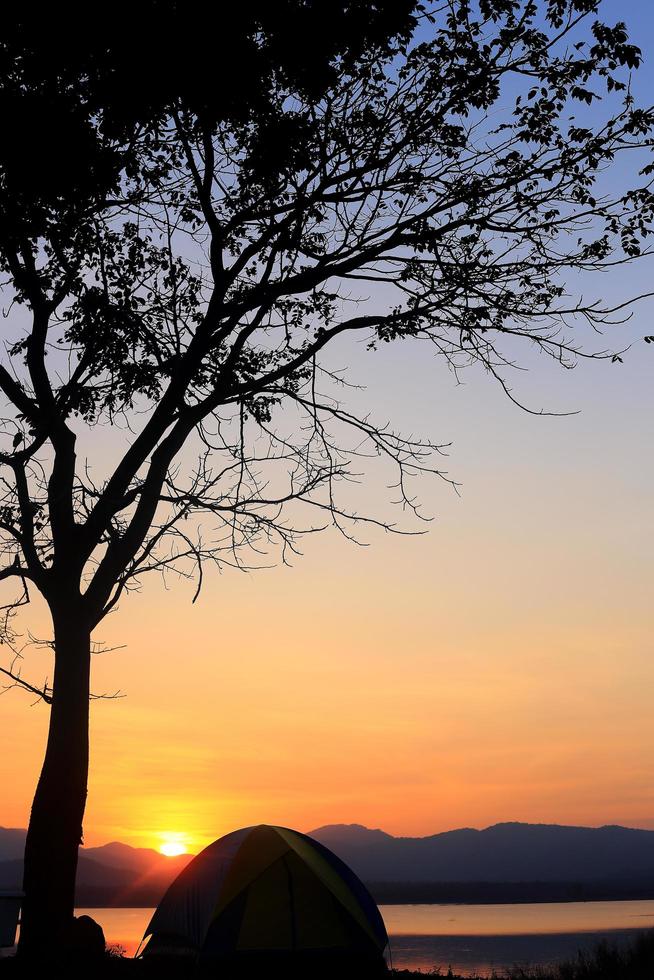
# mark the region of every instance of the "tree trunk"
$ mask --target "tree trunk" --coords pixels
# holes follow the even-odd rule
[[[55,956],[66,947],[74,913],[75,884],[79,846],[82,841],[82,824],[86,800],[88,780],[90,632],[73,611],[67,616],[54,616],[55,668],[47,748],[32,807],[26,842],[23,886],[25,895],[22,911],[19,954],[40,957]]]

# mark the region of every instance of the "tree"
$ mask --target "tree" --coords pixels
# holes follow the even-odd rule
[[[327,368],[322,354],[342,336],[364,337],[370,348],[407,339],[426,342],[455,368],[480,362],[512,396],[506,374],[522,341],[569,367],[577,356],[609,356],[574,339],[575,320],[599,328],[616,313],[596,301],[568,300],[565,273],[608,268],[640,254],[654,215],[648,170],[613,194],[604,174],[618,155],[650,146],[654,112],[635,106],[627,75],[641,60],[622,23],[611,27],[594,20],[600,0],[446,0],[430,9],[416,3],[307,0],[241,4],[215,36],[206,24],[210,5],[151,1],[112,11],[112,23],[72,44],[72,5],[36,25],[16,12],[2,25],[0,103],[6,133],[0,156],[0,245],[9,332],[0,383],[6,404],[0,525],[5,562],[0,577],[15,588],[5,609],[5,641],[14,653],[3,674],[50,704],[49,742],[31,813],[25,857],[22,953],[34,953],[65,939],[73,911],[75,871],[86,797],[91,632],[148,572],[173,569],[201,581],[204,562],[246,564],[249,554],[278,545],[284,557],[299,535],[332,522],[349,535],[359,521],[390,522],[354,512],[342,492],[355,459],[378,454],[395,468],[402,504],[415,509],[410,476],[436,469],[436,445],[411,440],[348,409],[341,389],[348,379]],[[24,679],[15,643],[13,615],[34,588],[44,596],[53,619],[53,684]],[[123,425],[127,434],[117,464],[98,458],[94,430]],[[203,537],[199,516],[212,519],[211,538]]]

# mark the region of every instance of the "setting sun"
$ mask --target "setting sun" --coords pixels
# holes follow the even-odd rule
[[[174,857],[187,853],[187,848],[183,834],[167,834],[162,836],[163,840],[159,847],[160,853],[168,857]]]

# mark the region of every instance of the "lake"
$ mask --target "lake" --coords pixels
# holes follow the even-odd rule
[[[392,963],[395,968],[419,969],[426,972],[438,967],[445,973],[450,965],[454,973],[466,976],[499,972],[515,964],[545,965],[574,955],[578,949],[591,947],[601,939],[625,943],[641,930],[654,927],[654,900],[643,901],[552,903],[505,905],[384,905],[380,907],[390,938]],[[100,908],[78,910],[78,914],[89,914],[102,925],[108,943],[121,945],[128,955],[133,955],[154,910],[150,908]]]

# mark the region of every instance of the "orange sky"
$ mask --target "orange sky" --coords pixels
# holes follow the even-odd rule
[[[568,375],[538,367],[520,382],[535,405],[583,409],[578,416],[553,419],[523,415],[481,376],[457,388],[447,373],[405,347],[389,348],[369,360],[355,351],[351,358],[359,377],[365,368],[372,409],[420,433],[455,441],[446,467],[463,485],[460,498],[444,484],[424,482],[420,493],[427,510],[438,517],[423,538],[371,534],[369,548],[357,548],[328,532],[311,539],[293,569],[209,575],[204,594],[194,607],[187,582],[164,589],[153,581],[98,629],[97,639],[128,648],[95,659],[93,685],[96,692],[123,689],[127,698],[92,705],[92,771],[86,827],[87,844],[113,840],[158,847],[165,833],[181,833],[192,850],[241,825],[269,821],[307,830],[327,822],[359,822],[398,834],[425,834],[464,825],[483,826],[503,820],[654,826],[654,658],[652,654],[652,368],[641,347],[622,366],[590,365]],[[3,737],[0,824],[25,826],[45,738],[46,710],[14,690],[0,700]],[[36,651],[26,660],[25,674],[37,679],[50,655]],[[378,486],[362,486],[369,507],[384,509],[387,497]],[[37,634],[46,632],[42,610],[33,605],[26,621]],[[647,332],[648,309],[633,330]]]

